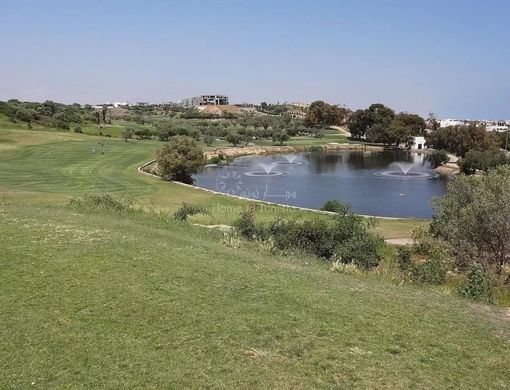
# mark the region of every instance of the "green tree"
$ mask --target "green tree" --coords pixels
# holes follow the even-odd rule
[[[203,138],[204,143],[209,147],[214,143],[215,138],[213,136],[209,135],[205,135]]]
[[[206,164],[206,160],[203,154],[202,150],[194,139],[186,136],[176,136],[171,138],[167,144],[156,151],[156,159],[157,165],[163,175],[172,180],[180,181],[189,184],[193,183],[192,175],[198,172],[200,168]]]
[[[135,134],[135,131],[133,129],[129,128],[130,129],[126,129],[122,134],[122,138],[126,141],[124,142],[128,142],[128,139],[132,139]]]
[[[417,136],[426,134],[426,123],[424,119],[420,116],[416,114],[412,114],[401,112],[395,116],[394,123],[400,126],[407,128],[412,136]]]
[[[102,110],[102,115],[103,123],[106,124],[106,118],[108,109],[107,106],[103,106],[101,112]]]
[[[369,128],[373,126],[373,119],[370,111],[366,110],[359,109],[353,113],[350,117],[348,121],[348,128],[350,133],[353,138],[357,139],[361,139],[365,137],[367,132]]]
[[[387,107],[380,103],[376,103],[371,105],[367,110],[371,113],[373,124],[380,124],[386,127],[390,125],[395,118],[395,112],[391,108]]]
[[[231,133],[226,136],[227,143],[228,142],[234,146],[236,146],[240,144],[243,140],[243,138],[241,135],[233,133]]]
[[[487,132],[483,126],[470,125],[468,126],[459,126],[443,128],[428,133],[426,137],[428,145],[438,150],[446,150],[459,156],[463,157],[471,150],[477,150],[484,151],[498,149],[500,143],[496,134]]]
[[[510,160],[506,156],[504,152],[499,150],[494,150],[484,151],[472,150],[467,152],[464,158],[460,159],[458,163],[461,171],[466,174],[474,174],[477,170],[481,170],[486,171],[497,166],[510,163]]]
[[[456,261],[457,266],[464,269],[475,262],[479,262],[487,269],[492,269],[499,274],[502,270],[503,266],[509,262],[510,240],[510,166],[504,165],[490,171],[486,174],[477,176],[460,176],[450,183],[445,196],[434,201],[436,213],[431,225],[431,232],[436,238],[445,242]]]
[[[345,119],[347,112],[346,108],[341,108],[337,106],[328,104],[323,101],[318,100],[311,103],[311,104],[306,113],[305,120],[305,124],[309,127],[328,127],[334,125],[338,125],[342,124]]]
[[[290,138],[288,134],[284,131],[277,131],[273,133],[272,138],[273,142],[275,143],[277,142],[282,146],[284,142],[289,140]]]

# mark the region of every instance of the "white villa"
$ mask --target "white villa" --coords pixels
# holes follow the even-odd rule
[[[421,150],[422,149],[426,149],[426,144],[425,146],[426,140],[425,142],[425,137],[421,136],[417,136],[413,138],[413,142],[411,146],[411,149]]]
[[[465,121],[464,120],[452,119],[443,119],[439,121],[440,127],[444,127],[457,126],[461,126],[465,125]]]

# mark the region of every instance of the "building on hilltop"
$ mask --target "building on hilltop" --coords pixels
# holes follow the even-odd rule
[[[181,106],[188,108],[200,106],[215,105],[229,105],[228,96],[224,95],[201,95],[201,96],[184,99],[180,103]]]
[[[447,127],[460,126],[464,126],[466,123],[466,121],[464,120],[450,119],[443,119],[439,121],[440,127]]]

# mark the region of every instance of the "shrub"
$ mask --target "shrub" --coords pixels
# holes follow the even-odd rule
[[[198,172],[201,167],[205,165],[206,161],[201,149],[194,139],[184,136],[176,136],[169,139],[169,143],[156,151],[156,156],[157,164],[163,175],[171,179],[190,184],[193,183],[192,175]]]
[[[405,272],[407,272],[410,268],[412,264],[411,257],[411,253],[409,249],[405,247],[402,247],[397,249],[396,256],[396,260],[399,267],[400,271]]]
[[[499,150],[481,151],[475,150],[471,150],[458,162],[461,172],[469,175],[476,173],[477,170],[487,171],[492,168],[509,163],[510,161],[506,156],[504,152]]]
[[[352,263],[361,268],[366,269],[376,266],[379,262],[381,257],[379,251],[382,244],[381,239],[368,230],[370,224],[363,219],[351,214],[333,216],[329,218],[317,218],[303,220],[289,219],[278,219],[269,224],[268,233],[274,240],[276,247],[281,250],[292,250],[311,254],[319,258],[326,259],[336,258],[345,263]]]
[[[204,143],[209,147],[214,143],[215,139],[213,136],[209,135],[205,135],[203,138]]]
[[[75,126],[74,128],[74,132],[79,133],[83,133],[82,128],[79,126]]]
[[[437,253],[430,256],[424,263],[416,264],[412,264],[410,275],[412,280],[417,282],[438,285],[444,284],[446,281],[448,267],[444,257]]]
[[[480,264],[476,263],[476,264],[472,266],[467,276],[467,280],[465,284],[459,288],[459,294],[463,296],[468,297],[477,301],[485,302],[489,303],[492,302],[492,291],[490,279],[483,269]]]
[[[227,142],[228,142],[234,146],[234,147],[241,143],[243,141],[243,137],[241,135],[237,134],[228,134],[226,137]]]
[[[355,233],[350,238],[340,242],[335,251],[335,254],[345,263],[351,263],[362,269],[366,270],[377,266],[382,258],[378,250],[383,244],[382,240],[378,237],[366,231],[356,229]]]
[[[323,206],[321,208],[322,211],[325,211],[332,212],[344,215],[350,212],[351,210],[349,205],[339,201],[335,199],[331,200],[329,200],[325,202]]]
[[[265,239],[266,235],[263,226],[258,226],[255,222],[255,205],[249,204],[245,210],[241,213],[238,219],[234,222],[233,227],[243,238],[251,240],[256,239]]]
[[[510,181],[510,166],[501,166],[485,174],[477,176],[467,176],[461,175],[449,183],[446,195],[434,201],[436,214],[432,221],[430,230],[434,237],[448,246],[450,252],[456,260],[456,266],[461,269],[467,269],[475,262],[481,263],[484,269],[501,274],[506,264],[509,264],[510,242]]]
[[[179,221],[186,221],[190,215],[191,216],[201,214],[207,215],[208,214],[207,210],[203,207],[195,205],[192,205],[185,202],[183,202],[181,207],[173,214],[174,218]]]
[[[133,210],[133,205],[132,200],[114,196],[110,194],[93,194],[91,195],[86,195],[82,197],[73,198],[70,202],[70,207],[81,208],[101,209],[106,210],[113,210],[117,212],[125,212]]]
[[[447,152],[443,150],[439,150],[439,151],[436,150],[427,156],[432,168],[437,168],[437,167],[446,163],[450,160],[449,159]]]

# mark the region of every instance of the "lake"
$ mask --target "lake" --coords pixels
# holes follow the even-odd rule
[[[351,204],[352,208],[356,213],[377,216],[430,218],[434,212],[430,202],[433,197],[445,194],[448,177],[438,174],[431,169],[425,154],[400,151],[319,151],[283,155],[253,156],[238,158],[230,165],[222,167],[209,166],[193,177],[197,186],[228,194],[282,204],[318,209],[328,200],[335,199]]]

